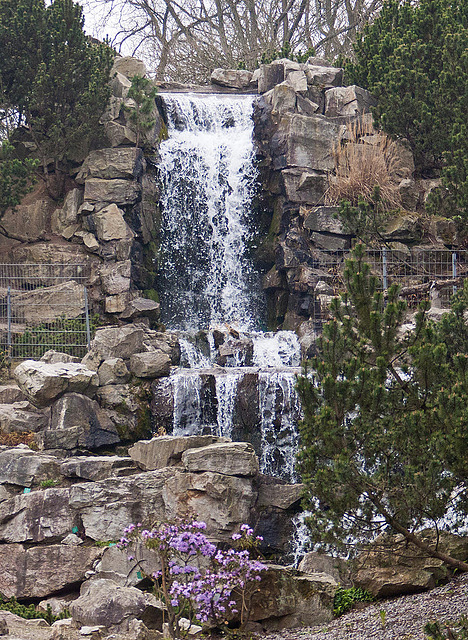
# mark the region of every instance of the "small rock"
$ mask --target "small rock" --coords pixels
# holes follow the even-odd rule
[[[132,373],[138,377],[147,378],[155,378],[167,376],[170,374],[171,360],[168,355],[159,351],[153,351],[155,352],[137,353],[131,356],[130,361],[130,369]]]

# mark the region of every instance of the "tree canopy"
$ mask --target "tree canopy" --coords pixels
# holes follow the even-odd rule
[[[468,367],[468,283],[455,297],[452,310],[438,323],[431,322],[424,307],[416,315],[414,331],[404,332],[406,305],[398,296],[398,286],[390,286],[386,298],[363,258],[364,253],[360,244],[345,269],[346,293],[333,301],[330,322],[325,326],[318,344],[318,356],[309,363],[314,377],[299,377],[298,388],[305,414],[301,429],[300,465],[306,488],[306,506],[312,513],[309,522],[312,541],[335,547],[369,540],[388,528],[403,535],[429,553],[460,569],[468,570],[468,566],[429,547],[418,538],[417,531],[424,526],[442,526],[443,520],[452,512],[451,530],[456,531],[459,524],[455,515],[464,516],[468,513],[467,477]]]
[[[466,124],[466,114],[468,110],[468,93],[466,80],[468,73],[468,3],[464,0],[424,0],[414,3],[409,0],[386,0],[379,16],[358,35],[354,48],[355,60],[347,62],[346,71],[348,80],[371,91],[379,101],[374,113],[378,126],[394,137],[406,139],[414,155],[417,172],[423,176],[435,176],[441,169],[447,193],[446,209],[452,214],[468,215],[468,146]]]
[[[82,8],[71,0],[54,0],[48,7],[43,0],[2,0],[0,7],[0,103],[4,114],[15,114],[17,126],[26,128],[43,166],[44,176],[49,177],[48,167],[52,159],[54,167],[53,171],[58,174],[66,161],[72,157],[85,155],[98,131],[99,119],[107,103],[110,93],[108,82],[114,52],[105,44],[92,42],[85,34]]]

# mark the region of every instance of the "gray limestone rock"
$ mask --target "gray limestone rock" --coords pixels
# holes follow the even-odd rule
[[[211,73],[211,83],[225,87],[239,89],[244,89],[249,87],[253,74],[252,72],[245,70],[234,70],[218,68]]]
[[[359,115],[370,112],[371,108],[377,104],[375,98],[366,90],[355,85],[351,85],[346,87],[335,87],[326,91],[325,96],[325,116],[329,117],[344,116],[352,116]]]
[[[8,598],[42,598],[83,581],[86,573],[92,568],[97,559],[102,556],[103,550],[95,547],[86,546],[46,545],[26,548],[21,544],[11,544],[9,545],[0,545],[0,565],[3,569],[0,573],[0,592]]]
[[[76,456],[61,463],[60,470],[63,476],[73,479],[81,479],[91,481],[98,481],[112,477],[120,477],[129,475],[133,473],[138,473],[139,469],[132,459],[128,457],[110,456]]]
[[[0,404],[12,404],[16,402],[22,402],[27,399],[25,395],[17,385],[11,384],[5,385],[0,385]]]
[[[123,212],[116,204],[112,203],[92,215],[92,219],[97,237],[104,242],[132,238],[134,234],[124,219]]]
[[[338,213],[339,207],[327,206],[322,206],[318,207],[310,208],[301,207],[300,212],[301,216],[303,216],[303,224],[304,228],[312,232],[342,234],[343,232],[342,222],[334,215]]]
[[[272,111],[281,114],[287,112],[294,112],[296,108],[296,93],[293,87],[286,82],[275,85],[272,89],[265,93],[263,97],[266,102],[271,105]]]
[[[215,436],[207,435],[205,436],[162,436],[153,438],[150,440],[141,440],[135,443],[129,450],[129,455],[143,470],[148,471],[173,466],[181,463],[182,455],[185,451],[207,446],[215,443],[226,442],[230,441],[225,438],[219,438]]]
[[[136,141],[136,134],[131,128],[114,121],[107,121],[104,126],[107,138],[112,147],[119,147],[119,151],[122,147],[122,145],[135,145]]]
[[[99,353],[103,360],[109,358],[117,358],[128,359],[135,353],[139,353],[143,351],[143,343],[145,336],[145,332],[141,327],[133,325],[125,325],[127,326],[106,327],[97,329],[95,336],[91,344],[91,350]]]
[[[323,201],[325,192],[328,184],[327,176],[321,172],[305,170],[300,168],[293,168],[289,169],[284,169],[281,173],[284,185],[284,189],[287,199],[292,202],[315,205],[319,204]]]
[[[151,352],[137,353],[131,356],[130,361],[130,371],[136,376],[142,378],[155,378],[168,376],[170,372],[171,362],[170,356],[159,351],[153,351]]]
[[[100,271],[102,286],[105,293],[112,295],[121,294],[129,291],[131,284],[131,273],[132,265],[130,260],[106,264],[104,264]]]
[[[305,74],[307,77],[307,82],[312,85],[316,85],[322,88],[337,87],[341,85],[343,80],[343,69],[334,67],[328,67],[321,65],[313,65],[307,64],[305,67]]]
[[[75,392],[93,395],[99,384],[98,375],[80,363],[59,363],[51,364],[27,359],[15,368],[14,375],[20,387],[27,395],[33,403],[39,406],[45,406],[49,404],[56,398],[66,392]]]
[[[160,304],[150,299],[138,297],[131,300],[121,314],[121,318],[128,320],[133,320],[140,317],[145,317],[154,320],[159,319],[160,313]]]
[[[136,75],[142,76],[146,76],[146,66],[144,62],[136,58],[129,56],[116,56],[110,75],[112,76],[116,72],[121,74],[127,77],[127,78],[131,78]]]
[[[83,395],[75,393],[67,393],[57,400],[52,407],[50,426],[50,430],[64,430],[79,427],[81,431],[78,441],[79,446],[91,450],[120,442],[115,426],[97,402]]]
[[[28,323],[37,324],[41,322],[51,323],[61,317],[70,318],[76,318],[82,315],[84,310],[84,286],[74,281],[70,280],[55,285],[43,287],[28,291],[12,294],[13,304],[17,305],[21,310],[22,321]]]
[[[37,453],[25,446],[19,446],[0,452],[0,483],[7,483],[24,487],[30,487],[39,485],[41,481],[50,480],[56,480],[60,478],[60,473],[59,462],[56,457]]]
[[[116,179],[121,178],[131,180],[141,177],[143,169],[143,155],[141,149],[134,147],[120,149],[110,148],[101,149],[93,151],[87,156],[76,178],[77,182],[84,183],[87,178]]]
[[[84,198],[86,202],[97,203],[112,203],[123,206],[135,204],[139,200],[141,193],[141,187],[137,182],[128,180],[118,179],[107,180],[96,178],[88,178],[85,183],[85,189]]]
[[[109,358],[102,363],[98,370],[99,382],[101,387],[110,384],[123,384],[127,382],[130,376],[130,374],[124,361],[120,358]]]
[[[16,496],[15,496],[0,503],[0,542],[32,542],[37,543],[62,538],[72,531],[73,527],[77,524],[76,515],[70,508],[69,503],[70,491],[66,488],[50,488]]]
[[[229,443],[216,443],[205,447],[188,450],[182,454],[182,463],[188,472],[204,472],[209,471],[231,476],[253,476],[257,475],[259,470],[258,461],[253,448],[250,444],[239,442],[233,442]]]
[[[35,409],[27,402],[24,401],[20,402],[15,402],[11,404],[0,404],[0,433],[5,433],[38,432],[47,426],[49,418],[47,412]]]

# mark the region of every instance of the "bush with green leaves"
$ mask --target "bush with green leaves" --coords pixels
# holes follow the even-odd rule
[[[136,133],[136,147],[140,146],[144,134],[151,130],[154,126],[156,122],[154,115],[156,107],[155,100],[157,93],[157,89],[148,78],[138,75],[132,77],[131,88],[130,86],[128,93],[127,97],[134,102],[123,106],[128,115],[128,119]]]
[[[300,466],[305,486],[304,506],[311,514],[307,521],[312,541],[324,547],[353,551],[388,529],[402,535],[426,554],[439,559],[452,568],[467,571],[468,564],[444,553],[418,536],[417,531],[432,524],[440,528],[451,512],[451,530],[454,534],[461,527],[468,512],[467,478],[468,414],[468,280],[455,297],[451,310],[437,324],[428,319],[426,303],[416,314],[414,332],[405,330],[407,305],[399,297],[399,289],[394,284],[384,293],[364,258],[363,246],[358,244],[344,270],[346,292],[330,304],[331,319],[325,326],[317,345],[318,354],[309,364],[313,377],[303,376],[298,379],[298,389],[304,412],[301,428]]]
[[[462,215],[468,216],[468,145],[466,131],[466,114],[468,110],[468,94],[466,87],[468,68],[468,3],[464,0],[424,0],[414,3],[409,0],[386,0],[378,18],[363,29],[354,47],[355,59],[346,63],[347,81],[368,89],[379,100],[374,115],[377,124],[394,138],[405,138],[413,152],[417,171],[423,176],[434,176],[441,169],[447,193],[447,203]]]
[[[16,615],[25,619],[45,619],[51,626],[55,621],[71,617],[69,611],[66,609],[57,616],[53,615],[52,610],[50,605],[47,605],[47,611],[45,612],[36,608],[35,604],[25,605],[18,603],[15,597],[7,599],[0,593],[0,609],[14,613]]]
[[[24,195],[31,189],[34,178],[34,172],[38,164],[37,160],[29,158],[21,159],[15,157],[14,146],[7,140],[0,142],[0,220],[9,208],[14,209],[21,201]]]
[[[370,602],[375,599],[373,595],[366,590],[356,587],[347,588],[339,587],[335,593],[333,604],[333,615],[337,617],[342,615],[352,609],[355,603],[360,602]]]
[[[447,622],[443,623],[437,622],[430,622],[425,625],[424,630],[425,634],[429,640],[468,640],[468,617],[463,615],[458,622]]]

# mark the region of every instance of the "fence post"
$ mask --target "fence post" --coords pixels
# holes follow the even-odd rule
[[[88,352],[90,349],[91,336],[90,333],[90,326],[89,315],[88,296],[87,289],[88,288],[84,287],[84,296],[85,308],[86,330],[87,344]]]
[[[387,249],[383,247],[382,252],[382,266],[383,284],[383,288],[384,292],[388,287],[387,272]]]
[[[452,275],[453,279],[457,278],[457,254],[456,252],[452,252]],[[457,288],[455,284],[453,287],[453,295],[455,295],[457,291]]]
[[[11,336],[11,288],[12,287],[8,286],[7,295],[7,337],[8,353],[8,357],[11,358],[12,337]]]

